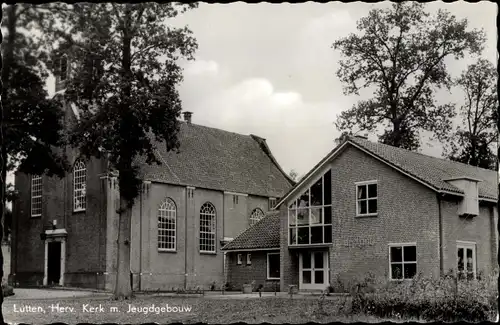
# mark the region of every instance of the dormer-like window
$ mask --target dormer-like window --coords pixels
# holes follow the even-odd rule
[[[331,204],[332,200],[331,193],[331,171],[328,171],[315,182],[312,186],[307,189],[295,200],[288,206],[289,224],[289,245],[307,245],[332,243],[332,209]]]
[[[459,207],[459,216],[477,216],[479,213],[479,209],[478,184],[481,180],[468,177],[458,177],[446,180],[447,182],[463,191],[464,195]]]
[[[260,220],[265,216],[263,212],[260,208],[255,208],[252,212],[250,218],[250,224],[251,226],[258,222]]]

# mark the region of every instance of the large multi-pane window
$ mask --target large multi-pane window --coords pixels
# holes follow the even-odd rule
[[[31,180],[31,215],[32,217],[36,217],[41,216],[42,212],[42,177],[38,175],[32,175]]]
[[[376,216],[378,211],[377,204],[378,200],[377,187],[377,182],[375,179],[374,181],[360,182],[356,184],[356,196],[357,200],[356,213],[357,216]]]
[[[216,211],[214,206],[211,203],[207,202],[200,208],[200,234],[199,238],[200,252],[211,253],[216,253],[216,239],[215,241],[216,233]]]
[[[332,218],[331,171],[328,171],[309,188],[302,193],[297,199],[290,204],[288,209],[289,221],[289,245],[303,245],[332,243]]]
[[[405,243],[401,244],[389,244],[390,252],[390,272],[391,280],[395,280],[412,279],[417,273],[417,260],[416,243]]]
[[[166,198],[162,203],[158,211],[158,251],[176,251],[176,208],[175,204],[172,199]]]
[[[250,225],[254,225],[256,223],[264,217],[264,212],[259,208],[255,208],[252,212],[250,216]]]
[[[84,160],[80,160],[75,163],[73,171],[74,183],[74,190],[73,194],[74,204],[74,211],[84,211],[86,208],[86,166]]]

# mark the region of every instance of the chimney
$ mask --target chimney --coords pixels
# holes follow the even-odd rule
[[[184,121],[188,123],[189,124],[191,124],[191,118],[193,113],[188,111],[186,111],[182,113],[184,118]]]

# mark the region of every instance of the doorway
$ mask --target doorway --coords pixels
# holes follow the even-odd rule
[[[47,281],[49,286],[59,285],[61,273],[61,241],[55,241],[53,242],[48,242],[48,248],[47,246],[48,251],[47,274]]]
[[[329,284],[329,277],[328,256],[327,251],[306,251],[299,254],[299,290],[325,290]]]

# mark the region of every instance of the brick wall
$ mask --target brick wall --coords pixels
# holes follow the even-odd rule
[[[276,253],[279,251],[252,251],[250,252],[227,252],[227,260],[229,272],[228,282],[232,285],[233,290],[242,290],[244,284],[250,284],[255,281],[253,288],[256,289],[262,284],[264,291],[273,291],[275,290],[280,291],[279,280],[267,280],[267,253],[272,252]],[[242,263],[238,265],[237,260],[238,253],[242,255]],[[247,265],[247,254],[251,254],[251,264]]]
[[[474,217],[459,217],[458,212],[458,199],[453,200],[453,198],[446,197],[441,200],[441,208],[443,219],[443,224],[444,234],[443,239],[444,271],[446,272],[457,267],[457,241],[466,241],[476,243],[476,259],[477,271],[481,271],[485,274],[490,274],[497,265],[496,256],[497,250],[497,243],[494,237],[496,230],[494,220],[496,213],[496,208],[493,203],[489,204],[485,203],[480,203],[479,215]]]
[[[12,264],[16,282],[28,284],[42,284],[44,269],[44,243],[40,238],[40,234],[52,226],[53,220],[57,220],[57,229],[65,228],[68,234],[66,241],[66,263],[65,286],[102,287],[104,282],[102,278],[105,270],[105,239],[106,221],[105,214],[106,206],[103,183],[99,177],[105,170],[105,160],[92,159],[86,163],[87,173],[87,203],[86,210],[82,212],[73,212],[73,175],[71,171],[63,178],[43,176],[42,213],[41,217],[31,217],[31,176],[17,172],[15,179],[15,188],[19,193],[19,197],[13,204],[15,219],[12,237]],[[68,161],[73,164],[78,153],[74,150],[67,149]],[[69,107],[64,121],[69,124],[75,120]]]

